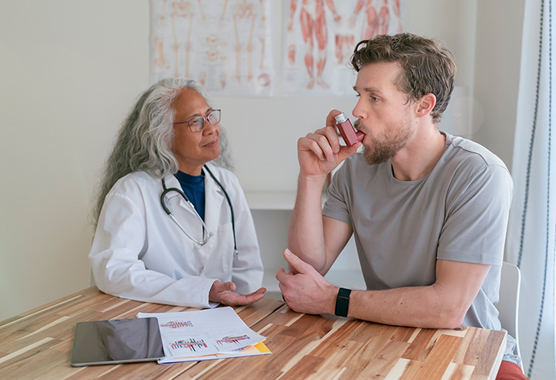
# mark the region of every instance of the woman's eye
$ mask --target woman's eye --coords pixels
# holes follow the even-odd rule
[[[203,120],[202,118],[196,118],[192,120],[188,123],[193,127],[198,127],[202,124]]]

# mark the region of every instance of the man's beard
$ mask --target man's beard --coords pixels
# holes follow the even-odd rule
[[[364,151],[363,151],[366,162],[368,165],[379,164],[385,162],[396,155],[405,146],[412,136],[413,132],[409,125],[403,121],[399,123],[402,125],[398,132],[392,137],[388,136],[383,136],[384,138],[380,140],[374,137],[370,136],[371,140],[370,148],[364,145]]]

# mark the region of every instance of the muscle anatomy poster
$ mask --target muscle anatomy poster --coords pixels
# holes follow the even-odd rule
[[[400,0],[283,0],[289,5],[283,9],[284,50],[282,59],[283,65],[282,86],[284,95],[352,95],[356,75],[349,65],[349,59],[357,42],[364,39],[368,39],[380,34],[394,34],[402,31],[402,20]]]
[[[151,83],[167,77],[183,76],[200,81],[212,95],[268,96],[272,95],[275,78],[273,67],[272,46],[270,22],[270,0],[151,0],[151,23],[150,50]]]

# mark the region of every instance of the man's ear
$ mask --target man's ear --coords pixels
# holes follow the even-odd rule
[[[416,114],[417,117],[422,117],[426,116],[430,114],[434,108],[436,104],[436,98],[434,94],[430,93],[423,96],[422,97],[422,98],[417,101]]]

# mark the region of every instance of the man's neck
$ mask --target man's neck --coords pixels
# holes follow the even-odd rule
[[[424,177],[432,171],[440,159],[444,151],[446,136],[439,132],[437,126],[433,125],[421,133],[417,133],[407,144],[404,148],[397,153],[392,159],[393,172],[396,179],[403,181],[413,181]]]

